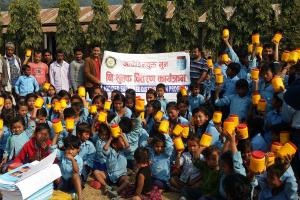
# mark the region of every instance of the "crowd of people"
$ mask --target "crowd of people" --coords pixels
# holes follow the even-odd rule
[[[76,193],[79,199],[83,199],[82,190],[87,183],[114,199],[124,198],[157,200],[162,199],[162,193],[170,191],[179,193],[180,200],[190,199],[267,200],[298,200],[299,161],[300,131],[300,78],[300,54],[294,60],[295,51],[289,55],[290,59],[279,59],[280,41],[262,47],[255,42],[247,51],[242,50],[236,53],[230,43],[228,37],[222,37],[226,48],[213,63],[211,57],[206,57],[200,48],[193,48],[190,68],[191,85],[181,87],[177,94],[177,101],[171,101],[165,98],[166,86],[161,82],[146,92],[146,100],[139,97],[133,89],[128,88],[124,95],[116,90],[109,95],[101,86],[101,50],[98,45],[92,48],[90,57],[83,59],[83,49],[74,49],[74,59],[70,64],[65,61],[63,52],[57,49],[56,62],[52,60],[51,52],[35,50],[32,63],[27,59],[23,62],[14,54],[15,48],[13,43],[7,42],[5,55],[0,58],[1,91],[0,102],[1,119],[0,124],[0,147],[1,169],[3,173],[20,165],[44,158],[52,152],[57,151],[57,160],[63,176],[54,183],[58,190]]]

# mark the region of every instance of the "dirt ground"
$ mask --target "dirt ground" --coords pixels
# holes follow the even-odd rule
[[[97,190],[96,190],[88,185],[87,183],[83,191],[83,195],[85,200],[109,200],[109,198],[107,196],[101,195],[101,191]],[[177,200],[179,197],[179,195],[174,193],[164,193],[163,196],[163,200]]]

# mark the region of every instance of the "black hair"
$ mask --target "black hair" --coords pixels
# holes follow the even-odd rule
[[[234,172],[233,160],[233,156],[231,151],[227,151],[223,153],[222,153],[220,157],[220,159],[222,162],[227,164],[230,168],[231,172]]]
[[[157,89],[161,88],[165,91],[166,91],[166,87],[165,84],[161,83],[160,83],[156,86],[156,90],[159,90]]]
[[[274,65],[273,65],[269,63],[265,64],[264,64],[261,69],[262,74],[263,73],[266,73],[267,71],[271,71],[274,76],[276,73],[276,69],[275,71]]]
[[[71,148],[78,149],[80,148],[81,142],[79,138],[78,137],[71,134],[72,135],[69,135],[65,138],[63,140],[65,150],[66,149]]]
[[[48,49],[44,49],[43,52],[43,54],[48,53],[50,53],[52,56],[52,52]]]
[[[161,142],[162,142],[165,148],[166,145],[166,139],[164,135],[164,134],[158,132],[154,132],[153,136],[152,145],[154,146],[156,143]]]
[[[79,95],[73,95],[70,100],[70,101],[72,105],[72,101],[75,100],[79,100],[81,105],[80,104],[81,108],[83,105],[83,101]]]
[[[71,97],[70,93],[65,90],[60,90],[58,94],[57,95],[61,98],[65,97],[63,96],[68,96],[68,98],[72,98]]]
[[[150,100],[152,101],[148,102],[147,106],[152,106],[153,108],[153,110],[158,111],[162,110],[161,109],[161,104],[159,100]]]
[[[178,92],[177,92],[176,96],[177,100],[178,102],[178,100],[183,98],[188,99],[188,96],[183,96],[180,91]]]
[[[25,72],[26,70],[27,69],[31,67],[27,64],[26,64],[22,66],[22,71]]]
[[[242,139],[241,141],[240,139],[237,145],[238,152],[239,151],[242,153],[240,154],[246,153],[249,149],[250,151],[252,150],[251,141],[248,139]]]
[[[98,98],[102,104],[104,104],[106,100],[106,98],[102,95],[98,95],[94,97],[92,101],[93,105]]]
[[[280,159],[276,159],[275,163],[273,163],[275,164],[267,168],[267,172],[268,176],[269,174],[277,176],[278,178],[281,177],[286,170],[285,166],[281,161],[280,163]]]
[[[50,135],[50,130],[51,130],[48,124],[46,123],[39,123],[36,125],[35,132],[35,133],[39,132],[43,130],[47,130]]]
[[[135,96],[130,95],[126,95],[125,98],[125,103],[129,101],[127,100],[132,100],[135,108]]]
[[[91,128],[89,124],[85,122],[80,122],[82,123],[77,124],[76,129],[76,135],[81,135],[82,133],[89,132],[89,133],[91,132]]]
[[[269,43],[267,43],[263,45],[263,47],[264,49],[269,48],[273,49],[272,45]]]
[[[42,51],[39,49],[35,49],[34,51],[34,55],[37,54],[42,54]]]
[[[210,121],[212,117],[212,113],[208,108],[207,110],[206,106],[201,106],[199,107],[198,107],[192,110],[192,115],[194,116],[196,113],[201,112],[208,116],[208,121]]]
[[[74,50],[74,55],[76,52],[80,52],[83,53],[83,49],[79,47],[76,47]]]
[[[73,108],[71,107],[64,109],[63,113],[64,117],[64,119],[71,118],[75,118],[76,116],[76,114]]]
[[[261,133],[263,136],[264,134],[264,118],[263,118],[259,116],[256,117],[248,119],[248,124],[250,136],[250,138],[254,137],[256,134]]]
[[[121,93],[117,93],[114,97],[113,101],[113,105],[115,101],[121,101],[123,103],[123,107],[125,107],[125,96]]]
[[[98,133],[99,135],[104,133],[110,135],[111,133],[110,129],[106,124],[102,123],[98,126]]]
[[[138,147],[134,153],[134,158],[138,164],[145,164],[149,163],[150,158],[148,149],[144,147],[139,147],[139,149]]]
[[[107,116],[107,122],[109,123],[117,116],[116,113],[112,112],[110,112]]]
[[[167,103],[166,110],[173,109],[177,110],[177,103],[174,101]]]
[[[192,134],[189,134],[188,139],[188,141],[195,141],[198,145],[200,141],[199,139],[200,138]]]
[[[100,45],[101,46],[102,45],[97,44],[93,44],[91,47],[91,51],[92,50],[95,48],[100,48],[101,49]]]
[[[56,54],[64,54],[64,51],[61,49],[57,49]]]
[[[38,116],[47,117],[48,113],[47,115],[47,110],[43,107],[37,110],[37,114],[36,115]]]
[[[25,127],[25,122],[23,117],[17,115],[17,116],[14,117],[11,122],[11,129],[12,127],[15,123],[21,122],[24,127]]]
[[[241,66],[240,68],[240,64],[232,62],[232,63],[229,64],[228,67],[230,69],[234,72],[235,75],[239,74]]]
[[[197,87],[200,89],[200,85],[196,83],[191,83],[189,87],[190,90],[192,90]]]
[[[157,92],[153,89],[151,88],[147,90],[146,95],[149,94],[155,95],[154,96],[156,99],[157,97]]]
[[[123,133],[130,133],[132,130],[133,129],[133,125],[131,119],[127,117],[122,117],[119,123],[119,127],[120,127]]]
[[[186,104],[184,105],[189,106],[189,102],[187,98],[179,98],[177,101],[177,108],[179,104]]]
[[[13,110],[15,109],[3,109],[1,113],[1,119],[3,119],[4,125],[8,127],[11,127],[11,123],[15,117],[16,115],[15,111]]]
[[[237,173],[235,173],[226,176],[223,181],[224,190],[226,194],[227,199],[234,200],[251,200],[251,185],[247,177]]]
[[[126,90],[125,93],[125,97],[127,97],[129,95],[134,97],[135,99],[136,95],[136,91],[133,89],[130,88]]]
[[[218,147],[214,145],[207,147],[203,152],[203,154],[206,160],[207,159],[210,157],[213,152],[217,152],[220,153],[220,151]]]
[[[17,111],[23,106],[24,106],[28,107],[27,103],[22,101],[18,103],[16,107]]]
[[[247,80],[243,79],[240,79],[236,82],[235,87],[238,89],[249,89],[249,84]]]
[[[33,93],[30,93],[26,95],[25,101],[26,101],[27,103],[30,98],[35,98],[36,100],[38,96],[37,95]]]
[[[283,104],[283,100],[280,98],[279,98],[278,94],[280,93],[274,93],[273,95],[273,99],[274,99],[276,103],[279,103],[277,104],[281,107]]]

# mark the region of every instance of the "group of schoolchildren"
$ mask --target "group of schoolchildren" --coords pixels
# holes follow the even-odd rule
[[[22,90],[21,85],[16,91],[19,95],[16,99],[9,93],[2,93],[1,116],[4,124],[0,131],[0,152],[2,159],[1,168],[4,172],[25,163],[43,159],[52,152],[57,150],[57,160],[63,176],[54,183],[59,190],[76,192],[79,199],[83,199],[82,190],[87,183],[113,198],[147,199],[156,200],[162,199],[161,193],[165,191],[179,192],[181,200],[188,199],[226,199],[230,200],[267,199],[298,199],[298,187],[296,178],[299,169],[290,163],[298,158],[298,154],[280,157],[262,173],[256,173],[250,168],[251,151],[270,152],[272,143],[279,142],[280,131],[289,131],[293,142],[298,146],[292,134],[300,129],[299,112],[291,107],[283,97],[284,89],[275,92],[271,82],[275,75],[282,76],[285,80],[285,88],[292,87],[300,73],[300,65],[275,62],[268,56],[264,59],[254,54],[237,55],[226,39],[224,39],[230,60],[224,62],[220,57],[214,68],[221,67],[224,78],[224,84],[216,84],[214,70],[207,67],[206,78],[200,83],[196,81],[189,86],[188,94],[178,90],[177,101],[169,101],[165,98],[166,86],[161,83],[146,92],[146,103],[144,110],[136,109],[136,102],[140,100],[133,89],[129,89],[123,94],[119,91],[112,91],[110,99],[102,87],[95,87],[89,97],[70,93],[64,90],[57,91],[51,84],[49,88],[33,88],[32,94]],[[240,138],[237,128],[232,133],[222,130],[222,123],[217,123],[212,120],[214,111],[222,111],[224,120],[231,115],[237,115],[240,123],[248,124],[249,138]],[[258,92],[267,103],[265,111],[258,110],[252,103],[251,96],[253,92]],[[175,143],[179,136],[173,132],[177,126],[187,127],[188,132],[180,138],[185,148],[178,148]],[[252,68],[259,68],[260,74],[259,80],[251,80],[250,74]],[[212,137],[211,143],[206,146],[201,145],[200,140],[205,133]],[[40,108],[35,105],[35,100],[42,97],[45,104]],[[53,128],[56,122],[62,122],[63,130],[58,131]],[[55,105],[63,100],[66,104],[65,108],[57,109]],[[168,121],[167,131],[161,131],[161,123]],[[70,118],[74,119],[75,124],[71,129],[67,124]],[[97,106],[97,112],[88,112],[92,105]],[[104,114],[107,118],[101,121],[99,116]],[[30,76],[29,70],[25,70],[25,76]],[[107,109],[109,101],[113,104]]]

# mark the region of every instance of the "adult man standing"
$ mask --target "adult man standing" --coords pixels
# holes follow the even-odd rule
[[[37,49],[34,53],[34,62],[32,62],[28,64],[30,67],[31,71],[31,75],[35,77],[37,81],[40,86],[44,84],[46,82],[48,82],[48,73],[49,73],[48,69],[48,65],[42,62],[41,63],[42,56],[42,52],[38,50]]]
[[[57,60],[50,65],[49,75],[50,77],[50,82],[55,88],[58,93],[60,90],[64,90],[69,91],[70,87],[69,69],[69,65],[68,63],[64,61],[64,55],[63,51],[59,50],[57,52]]]
[[[52,59],[52,55],[51,51],[46,49],[46,50],[43,51],[43,62],[48,65],[49,68],[51,63],[52,65],[53,60]]]
[[[196,47],[197,48],[194,48],[192,52],[192,56],[190,68],[190,72],[191,82],[194,83],[199,84],[205,80],[206,75],[208,71],[208,67],[206,61],[206,60],[202,55],[200,48]]]
[[[1,83],[4,88],[4,90],[8,92],[12,92],[12,88],[13,88],[18,78],[21,74],[21,61],[19,57],[18,57],[14,54],[15,50],[15,45],[11,42],[7,42],[5,46],[6,52],[3,58],[1,59],[0,64]]]
[[[86,90],[88,91],[90,97],[91,95],[92,97],[93,87],[97,86],[101,84],[100,77],[101,79],[101,59],[100,55],[101,51],[100,47],[96,45],[92,49],[92,55],[89,57],[85,59],[84,71],[85,83]]]

